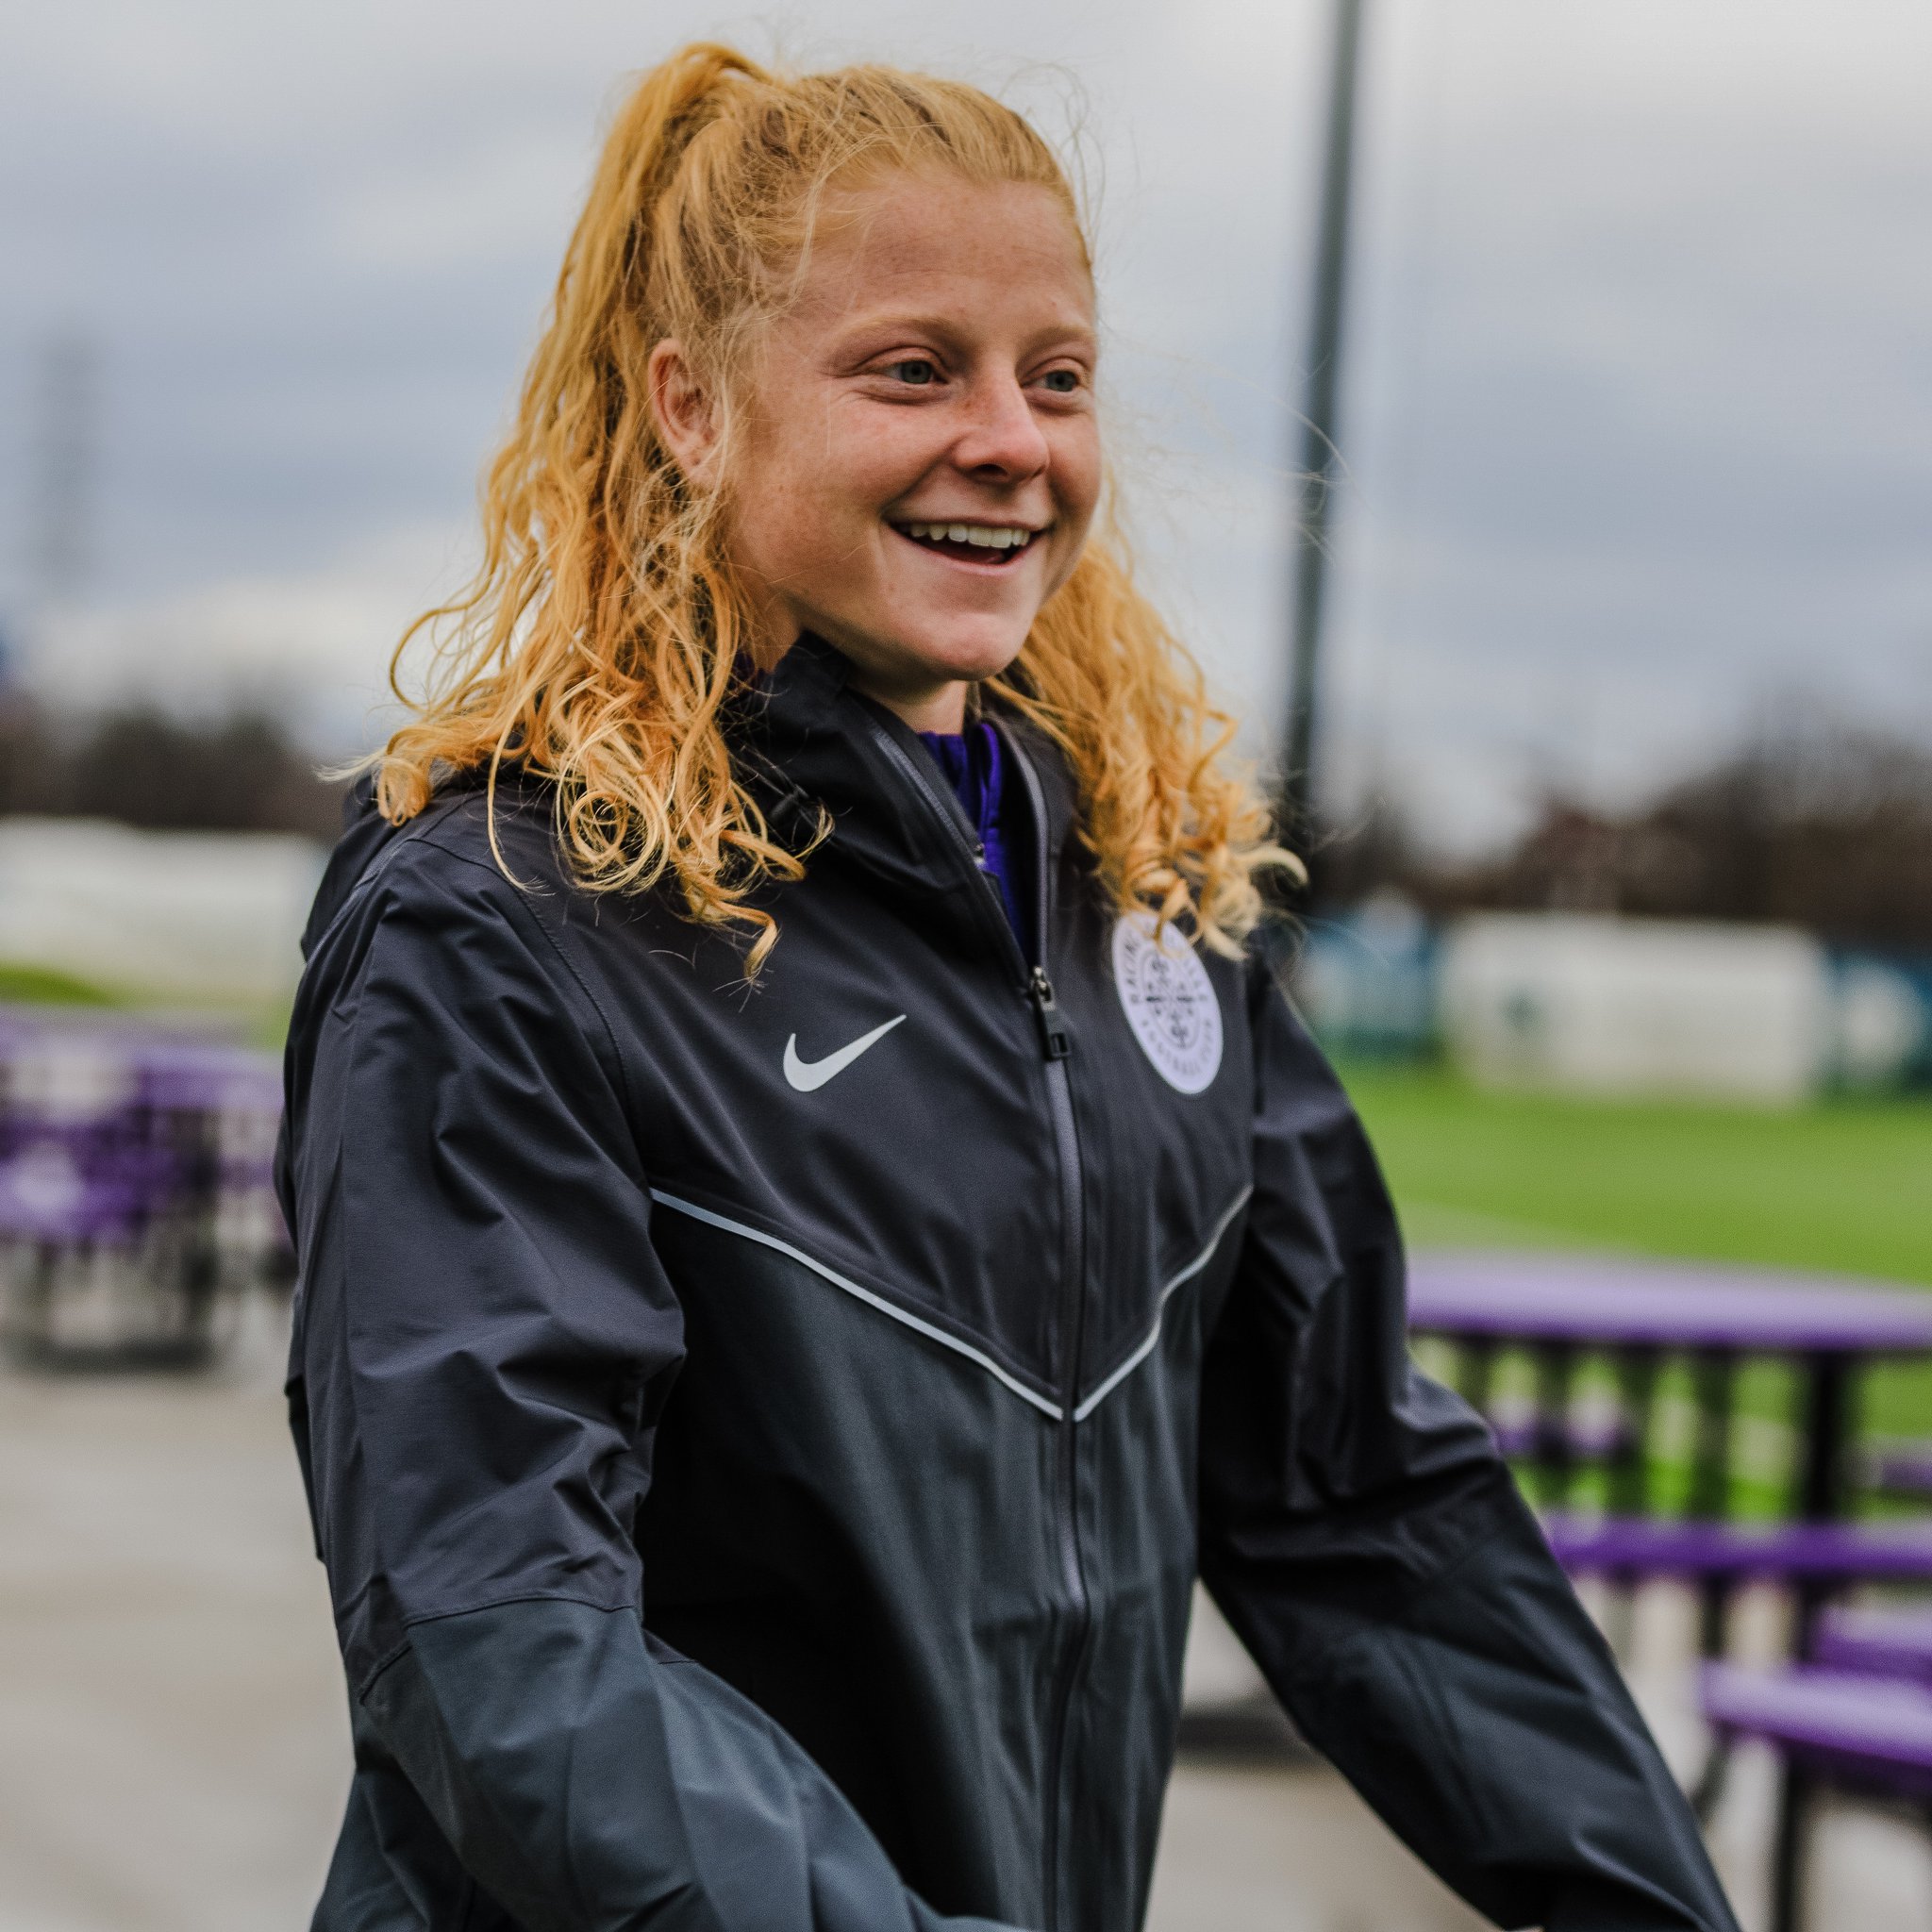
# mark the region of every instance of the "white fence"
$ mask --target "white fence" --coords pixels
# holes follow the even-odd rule
[[[300,972],[299,938],[325,858],[321,848],[308,839],[283,834],[147,832],[96,821],[18,818],[0,821],[0,962],[54,969],[135,999],[194,1004],[260,1005],[286,996]]]

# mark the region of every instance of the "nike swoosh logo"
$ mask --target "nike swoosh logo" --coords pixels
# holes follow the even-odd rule
[[[797,1055],[795,1033],[788,1039],[784,1056],[783,1070],[789,1085],[799,1092],[811,1092],[827,1083],[906,1019],[907,1015],[902,1013],[822,1059],[811,1062],[803,1061]]]

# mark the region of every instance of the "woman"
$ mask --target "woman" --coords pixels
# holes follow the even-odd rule
[[[291,1401],[352,1690],[357,1777],[317,1926],[891,1931],[955,1916],[1061,1932],[1127,1932],[1143,1914],[1196,1566],[1297,1722],[1450,1882],[1500,1921],[1557,1928],[1730,1925],[1684,1805],[1475,1418],[1406,1363],[1400,1244],[1382,1184],[1345,1099],[1245,937],[1257,922],[1262,813],[1214,761],[1226,732],[1104,528],[1090,263],[1065,177],[1031,128],[976,91],[876,68],[782,79],[719,47],[692,46],[644,78],[611,133],[485,508],[486,563],[445,643],[443,679],[359,798],[316,908],[291,1042],[283,1192],[303,1260]]]

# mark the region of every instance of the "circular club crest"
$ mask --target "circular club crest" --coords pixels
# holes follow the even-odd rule
[[[1114,928],[1111,950],[1114,975],[1121,1003],[1137,1040],[1161,1076],[1177,1091],[1190,1095],[1203,1091],[1215,1078],[1223,1054],[1223,1026],[1219,1005],[1205,966],[1182,935],[1170,926],[1157,942],[1153,915],[1139,911],[1123,916]]]

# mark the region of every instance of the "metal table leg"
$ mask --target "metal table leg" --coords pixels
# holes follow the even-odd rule
[[[1648,1346],[1627,1346],[1616,1351],[1615,1363],[1619,1413],[1617,1433],[1607,1468],[1607,1504],[1612,1515],[1630,1518],[1648,1517],[1652,1512],[1649,1452],[1660,1358],[1657,1349]],[[1628,1657],[1633,1648],[1638,1578],[1630,1574],[1613,1574],[1608,1580],[1612,1590],[1608,1632],[1613,1648],[1621,1657]]]
[[[1729,1351],[1701,1350],[1692,1357],[1693,1394],[1697,1417],[1689,1503],[1689,1515],[1705,1520],[1722,1521],[1730,1515],[1731,1446],[1735,1389],[1736,1357]],[[1707,1657],[1720,1657],[1724,1653],[1730,1586],[1715,1578],[1703,1586],[1700,1595],[1700,1651]]]
[[[1609,1475],[1609,1505],[1613,1513],[1624,1516],[1646,1516],[1652,1511],[1648,1455],[1659,1363],[1658,1351],[1650,1347],[1627,1347],[1617,1352],[1616,1366],[1620,1410],[1620,1437],[1612,1455]]]
[[[1496,1354],[1495,1343],[1489,1337],[1462,1337],[1458,1341],[1457,1367],[1459,1392],[1478,1414],[1489,1420]]]
[[[1807,1828],[1814,1781],[1809,1773],[1787,1759],[1781,1778],[1771,1876],[1769,1932],[1799,1932],[1803,1918]]]
[[[1796,1514],[1807,1522],[1840,1521],[1849,1514],[1849,1451],[1853,1423],[1853,1357],[1838,1352],[1807,1357]],[[1808,1816],[1815,1781],[1807,1770],[1787,1757],[1780,1771],[1771,1878],[1770,1932],[1796,1932],[1802,1923]],[[1799,1584],[1793,1593],[1792,1656],[1801,1662],[1809,1657],[1818,1616],[1829,1593],[1829,1585]]]
[[[1575,1349],[1566,1342],[1541,1343],[1536,1350],[1535,1459],[1539,1479],[1539,1500],[1546,1506],[1560,1506],[1568,1502],[1574,1478],[1575,1448],[1573,1431],[1572,1394],[1575,1364]]]

